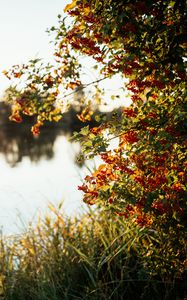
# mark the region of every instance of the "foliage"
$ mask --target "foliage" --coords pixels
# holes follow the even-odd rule
[[[104,294],[99,295],[99,300],[109,293],[108,299],[115,299],[115,292],[122,296],[126,288],[121,284],[125,278],[128,282],[127,289],[130,299],[130,290],[131,272],[135,271],[132,276],[134,282],[145,276],[146,282],[151,278],[161,278],[163,282],[176,281],[183,276],[186,263],[185,251],[187,195],[186,184],[187,180],[186,133],[187,110],[186,83],[186,1],[182,0],[133,1],[97,0],[75,0],[64,9],[74,19],[71,23],[59,15],[59,28],[52,27],[51,31],[54,35],[55,44],[54,63],[45,67],[41,61],[30,61],[29,65],[17,66],[4,74],[9,78],[18,79],[18,85],[9,89],[9,100],[12,105],[11,120],[22,122],[22,114],[37,115],[37,121],[32,130],[35,135],[39,134],[39,129],[46,120],[59,120],[66,109],[67,96],[81,91],[89,85],[81,80],[81,67],[79,59],[81,55],[93,58],[100,76],[95,82],[96,86],[93,92],[92,103],[103,97],[98,83],[105,78],[110,78],[119,73],[125,89],[129,91],[132,102],[129,107],[124,107],[121,113],[114,112],[108,121],[101,113],[95,119],[98,125],[92,128],[87,126],[74,135],[74,139],[80,140],[84,154],[89,158],[99,155],[103,162],[92,174],[86,176],[84,183],[78,188],[84,193],[83,200],[90,205],[95,204],[113,216],[106,223],[101,212],[101,227],[94,227],[96,223],[90,216],[89,227],[85,221],[82,231],[81,242],[77,245],[71,238],[72,247],[67,246],[70,238],[67,234],[63,241],[63,249],[56,258],[56,252],[52,253],[51,240],[47,242],[50,248],[38,249],[43,240],[39,230],[31,251],[26,250],[27,254],[37,249],[45,261],[45,249],[48,254],[47,264],[40,264],[36,272],[32,274],[33,264],[38,264],[37,258],[26,263],[24,257],[20,259],[22,273],[20,284],[29,271],[29,284],[25,284],[29,290],[30,280],[34,283],[37,276],[43,276],[39,281],[49,286],[52,293],[55,281],[60,289],[59,275],[74,278],[72,274],[78,258],[78,274],[84,274],[88,281],[85,299],[98,299],[97,291],[102,290]],[[80,100],[86,106],[78,117],[83,122],[93,119],[90,100],[83,96]],[[71,284],[63,278],[68,293],[74,293],[72,284],[83,284],[77,281],[81,277],[77,275]],[[144,239],[141,234],[137,244],[137,237],[133,230],[129,230],[125,227],[128,221],[149,240]],[[101,278],[105,275],[105,271],[99,269],[104,261],[107,268],[106,281],[101,284]],[[46,272],[40,271],[40,267],[45,265],[51,278],[47,282]],[[108,286],[116,280],[120,281],[119,287]],[[102,233],[97,236],[98,228],[107,232],[104,238]],[[53,241],[59,243],[59,229]],[[63,261],[58,265],[53,266],[59,258]],[[145,286],[140,285],[141,293],[145,292]],[[35,281],[33,293],[39,288]],[[67,264],[72,267],[63,272],[61,268],[67,268]],[[28,239],[27,237],[25,249],[29,249]],[[73,230],[70,224],[68,234]],[[116,146],[111,147],[114,139]],[[52,295],[58,299],[58,293]],[[76,235],[76,243],[80,241]],[[164,295],[170,299],[172,295]],[[80,293],[77,297],[84,297]],[[77,255],[71,256],[74,251]],[[119,261],[113,262],[120,257]],[[49,223],[47,229],[51,228]],[[129,243],[132,247],[128,248]]]
[[[20,300],[24,299],[33,300],[61,299],[68,300],[83,299],[88,300],[109,299],[118,300],[125,299],[182,300],[185,293],[185,282],[182,278],[184,277],[185,267],[177,248],[175,247],[176,243],[183,249],[183,257],[186,251],[185,238],[180,231],[176,232],[169,230],[167,236],[161,232],[139,227],[130,220],[125,221],[120,217],[108,212],[94,212],[90,210],[82,216],[74,219],[65,217],[62,211],[50,205],[50,209],[55,216],[48,215],[43,219],[39,219],[35,227],[30,226],[27,231],[19,236],[1,237],[0,250],[0,289],[1,299],[12,300]]]
[[[185,49],[186,41],[185,31],[186,27],[186,1],[176,1],[121,1],[109,0],[75,1],[66,6],[65,10],[73,19],[72,23],[68,23],[59,16],[59,28],[52,27],[51,31],[55,34],[55,54],[56,63],[52,66],[38,66],[39,61],[31,61],[29,65],[17,66],[5,73],[7,77],[23,77],[26,86],[16,93],[10,91],[10,98],[13,103],[13,110],[11,119],[21,122],[21,113],[38,116],[37,122],[32,129],[33,133],[37,135],[40,127],[45,120],[59,120],[62,116],[62,111],[57,104],[61,89],[81,90],[86,86],[81,82],[80,73],[79,55],[91,56],[96,62],[102,76],[100,80],[107,77],[111,77],[115,74],[121,74],[125,87],[130,91],[132,103],[130,107],[124,108],[122,114],[114,113],[112,118],[108,122],[101,116],[96,117],[103,123],[91,129],[87,126],[75,135],[75,139],[81,140],[83,150],[88,157],[99,155],[104,162],[94,173],[86,177],[83,185],[78,188],[84,192],[84,199],[85,203],[101,205],[114,211],[118,214],[128,217],[133,215],[135,220],[141,225],[152,226],[155,220],[162,222],[164,216],[167,223],[176,220],[185,220],[187,192],[186,187],[186,170],[187,166],[186,153],[186,107],[185,86],[186,76],[185,61],[186,53]],[[83,122],[92,119],[92,113],[87,105],[79,117]],[[115,138],[118,144],[114,149],[109,150],[110,142]]]

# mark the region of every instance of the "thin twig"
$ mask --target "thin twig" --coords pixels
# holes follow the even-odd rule
[[[106,77],[103,78],[99,79],[98,79],[87,84],[82,85],[78,87],[77,88],[77,89],[65,95],[64,94],[64,98],[65,98],[81,90],[82,90],[91,85],[102,81],[108,78],[110,76]]]

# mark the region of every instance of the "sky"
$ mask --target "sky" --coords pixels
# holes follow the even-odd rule
[[[53,49],[50,43],[50,38],[46,31],[50,27],[57,25],[58,21],[57,15],[62,14],[64,9],[67,4],[71,3],[71,0],[0,0],[0,77],[0,98],[3,94],[3,91],[10,85],[10,81],[3,75],[2,71],[8,69],[17,64],[27,63],[30,59],[37,58],[42,58],[48,61],[52,57]],[[110,110],[116,106],[125,105],[129,105],[129,101],[128,96],[124,96],[124,94],[121,90],[121,82],[118,77],[111,80],[105,80],[100,86],[105,88],[105,99],[106,105],[100,108],[103,110]],[[89,61],[84,65],[86,66],[85,70],[87,74],[87,81],[91,82],[97,79],[97,74],[94,74],[94,71],[90,69]],[[120,99],[111,102],[111,95],[118,93]]]
[[[50,38],[46,32],[46,29],[56,25],[58,21],[57,14],[63,14],[63,9],[72,0],[0,0],[0,97],[4,91],[10,84],[9,80],[2,74],[2,70],[7,70],[13,65],[25,63],[34,58],[43,58],[47,61],[49,61],[53,52],[49,42]],[[35,169],[35,166],[29,167],[27,161],[14,171],[4,164],[0,155],[0,171],[2,172],[0,188],[0,226],[5,223],[9,232],[11,229],[11,224],[3,219],[14,221],[14,217],[15,208],[19,210],[24,209],[23,215],[29,212],[29,203],[34,202],[33,209],[38,206],[52,199],[46,188],[45,182],[48,180],[48,186],[54,190],[58,199],[63,196],[68,195],[69,206],[72,206],[73,199],[77,199],[77,187],[79,178],[76,177],[74,165],[68,165],[69,159],[65,156],[70,152],[66,147],[63,153],[60,149],[55,161],[51,162],[51,166],[46,166],[44,162],[39,169]],[[110,94],[116,93],[120,94],[119,86],[121,85],[120,80],[117,78],[112,80],[112,84],[108,79],[102,82],[107,91],[105,95],[110,104]],[[95,80],[96,76],[90,68],[90,64],[84,63],[87,79],[90,82]],[[126,106],[129,102],[128,97],[122,96],[122,103]],[[63,181],[66,182],[66,190],[61,190],[63,187]],[[62,170],[67,170],[63,177]],[[70,185],[68,185],[67,178],[70,178]],[[111,109],[111,104],[105,106]],[[56,175],[51,178],[51,173]],[[43,201],[44,197],[47,201]],[[38,186],[40,189],[38,193]],[[60,183],[57,179],[61,180]]]
[[[57,24],[57,14],[63,14],[63,8],[71,1],[65,0],[0,0],[0,95],[9,84],[9,82],[2,73],[3,70],[7,69],[16,64],[25,63],[30,59],[38,57],[49,59],[52,50],[49,42],[50,38],[46,32],[46,29]]]

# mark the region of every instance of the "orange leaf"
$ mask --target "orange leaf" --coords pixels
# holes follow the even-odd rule
[[[65,6],[67,7],[64,8],[64,12],[66,12],[70,10],[74,9],[77,3],[77,0],[74,0],[73,2]]]

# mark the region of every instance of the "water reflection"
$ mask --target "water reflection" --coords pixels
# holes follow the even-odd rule
[[[76,158],[80,151],[80,146],[76,143],[70,143],[67,137],[71,135],[73,131],[79,130],[82,124],[76,117],[77,111],[73,109],[63,117],[62,123],[48,124],[43,128],[38,138],[34,138],[30,131],[30,129],[34,120],[28,119],[22,124],[17,124],[8,120],[8,116],[10,113],[10,108],[0,102],[0,175],[1,179],[0,184],[0,228],[2,227],[5,234],[17,233],[23,230],[22,222],[27,227],[30,220],[35,221],[39,212],[45,214],[49,201],[55,205],[64,199],[64,209],[67,214],[71,215],[82,209],[81,193],[77,188],[82,182],[88,171],[86,165],[81,165],[76,163]],[[89,168],[91,167],[89,162]]]
[[[9,164],[13,167],[18,163],[22,161],[23,157],[28,156],[32,162],[38,162],[42,157],[46,159],[50,159],[54,156],[54,152],[53,148],[55,140],[59,133],[53,130],[48,130],[47,135],[43,134],[37,139],[34,139],[32,135],[29,133],[28,129],[24,129],[20,134],[20,130],[16,130],[13,126],[8,126],[5,128],[0,128],[0,152],[3,153],[8,164]]]
[[[59,136],[54,143],[54,157],[50,160],[45,160],[43,159],[33,164],[28,157],[24,157],[21,163],[17,164],[14,168],[7,164],[4,159],[0,156],[0,175],[1,179],[0,184],[0,227],[3,226],[3,232],[7,234],[18,233],[24,229],[23,224],[25,224],[25,229],[30,221],[35,222],[39,212],[42,216],[45,214],[49,202],[53,203],[56,206],[59,202],[63,201],[64,203],[63,207],[66,214],[71,215],[76,213],[82,208],[82,196],[80,191],[78,191],[77,186],[81,184],[81,180],[85,177],[88,171],[85,166],[80,169],[74,162],[75,155],[79,150],[79,145],[70,143],[67,140],[64,136]]]
[[[82,125],[76,116],[77,112],[72,108],[69,112],[65,114],[63,120],[58,123],[48,123],[41,129],[41,133],[38,137],[34,137],[30,131],[31,127],[34,123],[34,119],[26,117],[23,123],[19,124],[9,121],[8,117],[10,114],[10,107],[4,103],[0,103],[0,151],[4,156],[7,162],[11,167],[15,167],[19,163],[22,161],[23,157],[29,157],[32,162],[37,162],[41,159],[48,160],[54,158],[54,144],[58,136],[63,135],[69,137],[73,131],[79,130]]]

